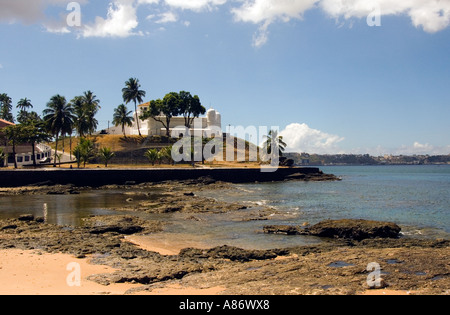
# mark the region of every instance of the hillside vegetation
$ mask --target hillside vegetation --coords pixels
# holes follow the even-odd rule
[[[151,166],[144,154],[150,149],[155,149],[159,150],[172,145],[176,143],[177,139],[170,138],[163,136],[143,137],[139,136],[107,135],[95,135],[88,138],[93,142],[96,149],[109,148],[114,152],[114,156],[109,164],[112,167],[120,165],[140,165]],[[260,167],[260,162],[249,162],[250,150],[254,150],[254,152],[258,152],[258,148],[247,141],[237,138],[233,138],[235,161],[226,161],[226,151],[227,145],[225,139],[223,143],[224,153],[224,161],[204,162],[203,165],[214,167]],[[66,137],[63,141],[59,141],[58,151],[62,151],[64,147],[64,152],[68,155],[72,147],[72,152],[80,142],[79,138],[72,137],[72,139]],[[238,156],[244,154],[246,162],[236,162]],[[93,158],[90,164],[101,164],[101,161],[97,158]],[[54,148],[54,143],[49,144]],[[196,164],[202,164],[200,161]]]

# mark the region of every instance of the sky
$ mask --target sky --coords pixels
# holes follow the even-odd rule
[[[106,128],[112,119],[114,108],[123,103],[121,90],[129,78],[138,78],[147,95],[145,101],[161,98],[169,92],[189,91],[200,98],[206,109],[213,107],[222,114],[223,126],[257,126],[278,127],[290,151],[326,154],[348,153],[381,155],[386,154],[450,154],[450,0],[111,0],[81,0],[77,2],[62,0],[0,0],[0,93],[7,93],[16,105],[21,98],[29,98],[39,115],[53,95],[60,94],[68,100],[90,89],[100,100],[101,109],[97,117],[100,129]]]

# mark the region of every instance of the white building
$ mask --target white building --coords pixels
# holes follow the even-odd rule
[[[206,117],[200,117],[194,122],[189,131],[192,134],[201,134],[204,136],[208,137],[212,134],[217,134],[222,132],[222,118],[220,113],[212,108],[207,111]],[[141,135],[146,136],[166,136],[166,129],[162,123],[152,118],[150,118],[144,121],[140,119],[139,124]],[[176,131],[180,134],[186,132],[184,117],[172,117],[170,123],[170,132]],[[125,132],[128,135],[139,135],[139,133],[136,120],[131,127],[126,127]],[[138,110],[138,117],[140,117],[144,112],[148,110],[149,103],[139,105]],[[122,134],[121,126],[114,128],[110,128],[110,133],[115,134]],[[165,116],[162,115],[157,118],[160,120],[165,121]],[[136,119],[136,113],[134,113],[132,118]]]

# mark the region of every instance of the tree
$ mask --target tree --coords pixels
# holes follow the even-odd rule
[[[148,159],[151,164],[152,162],[152,166],[154,166],[155,162],[158,160],[160,155],[157,149],[149,149],[149,150],[145,152],[144,156]]]
[[[34,123],[30,121],[30,123],[26,125],[21,125],[21,141],[24,143],[29,143],[32,148],[32,156],[33,166],[35,167],[37,166],[35,150],[36,143],[50,141],[51,136],[44,130],[44,125],[42,122]]]
[[[86,118],[87,130],[90,136],[91,135],[96,131],[98,125],[98,121],[95,118],[95,116],[98,112],[101,107],[98,105],[100,104],[100,100],[98,100],[96,95],[91,91],[85,91],[82,97],[84,116],[85,120]]]
[[[56,141],[55,146],[54,167],[56,167],[56,163],[58,144],[58,139],[61,134],[66,131],[67,125],[72,121],[73,123],[74,117],[73,108],[66,101],[65,97],[58,95],[54,95],[47,104],[47,108],[43,112],[44,116],[44,120],[47,126],[47,130],[54,136]]]
[[[0,119],[1,119],[14,123],[14,118],[12,112],[12,99],[5,93],[1,94],[0,95]]]
[[[37,113],[33,111],[29,112],[24,110],[21,110],[18,115],[17,117],[17,121],[21,124],[28,124],[31,122],[38,122],[42,121],[41,117]]]
[[[133,101],[135,105],[136,120],[139,134],[139,136],[141,136],[138,113],[137,108],[137,102],[142,103],[143,99],[146,95],[146,91],[140,90],[141,85],[139,84],[139,80],[135,78],[130,78],[129,80],[125,82],[126,87],[122,89],[123,99],[126,104],[131,103],[129,102]]]
[[[101,148],[99,152],[99,157],[104,161],[105,167],[108,167],[108,162],[114,157],[115,153],[113,152],[112,152],[111,148],[103,147],[105,148]]]
[[[114,111],[113,119],[113,123],[116,127],[121,126],[122,126],[122,131],[124,135],[126,139],[125,126],[131,127],[134,120],[132,116],[131,117],[132,112],[128,111],[127,107],[123,104],[120,104]]]
[[[26,98],[22,98],[17,104],[17,108],[22,111],[26,111],[31,108],[33,108],[33,106],[30,100]]]
[[[170,138],[170,124],[172,117],[177,116],[180,112],[180,98],[178,93],[172,92],[165,96],[163,100],[160,99],[151,101],[150,102],[149,110],[144,113],[141,117],[144,121],[145,119],[152,118],[157,121],[162,123],[166,130],[166,136]]]
[[[74,127],[80,138],[82,138],[87,134],[89,133],[89,128],[88,121],[86,115],[87,114],[84,107],[84,103],[83,96],[77,96],[71,100],[70,104],[73,109],[74,117],[75,117],[74,122]]]
[[[174,161],[172,157],[172,146],[167,146],[169,147],[165,147],[160,150],[159,153],[161,157],[166,159],[168,163],[173,165],[174,163]]]
[[[16,145],[17,145],[23,142],[22,133],[22,126],[20,125],[11,125],[3,129],[3,131],[6,137],[12,146],[12,155],[14,162],[14,168],[17,169],[18,167],[16,157]]]
[[[81,163],[83,163],[85,168],[86,167],[86,163],[90,161],[95,155],[95,149],[94,144],[91,140],[83,138],[80,138],[80,143],[76,146],[74,150],[74,154],[77,160],[78,168],[80,167]]]
[[[179,104],[179,113],[182,114],[185,120],[185,127],[190,128],[192,124],[194,119],[206,113],[206,108],[201,105],[200,98],[196,95],[192,96],[190,92],[182,91],[179,94],[180,103]]]
[[[29,114],[28,109],[33,108],[33,104],[32,106],[30,99],[24,98],[18,102],[16,107],[19,109],[19,113],[17,117],[18,122],[22,124],[27,122],[27,120],[32,119],[37,119],[38,114],[34,112],[30,113]]]
[[[285,150],[287,144],[283,141],[283,137],[278,135],[278,131],[274,130],[270,130],[268,134],[268,136],[266,136],[267,139],[264,145],[267,149],[267,154],[272,154],[272,149],[278,150],[279,156],[280,158]],[[273,149],[272,145],[274,145]]]
[[[7,157],[7,156],[3,149],[1,147],[0,150],[0,167],[3,167],[4,166],[4,162]]]

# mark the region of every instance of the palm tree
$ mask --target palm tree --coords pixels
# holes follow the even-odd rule
[[[104,161],[105,165],[105,167],[108,167],[108,162],[114,157],[115,153],[113,152],[112,152],[111,148],[103,147],[105,148],[101,148],[99,152],[99,157]]]
[[[174,163],[174,161],[172,157],[172,146],[168,146],[161,149],[159,153],[160,153],[161,157],[166,159],[168,163],[173,165]]]
[[[74,126],[80,138],[83,138],[89,131],[89,127],[87,121],[86,115],[86,111],[84,109],[84,103],[83,96],[77,96],[73,99],[72,99],[70,103],[75,115]]]
[[[58,139],[61,134],[67,131],[66,127],[71,120],[73,124],[74,117],[73,108],[66,101],[65,97],[58,95],[54,95],[47,104],[47,108],[43,111],[44,117],[44,121],[46,122],[48,131],[52,133],[55,137],[56,141],[55,146],[54,167],[56,167],[56,163],[58,144]]]
[[[139,119],[137,109],[137,102],[142,103],[143,99],[146,95],[146,91],[140,90],[141,85],[139,84],[139,80],[135,78],[131,78],[126,82],[125,83],[126,87],[122,89],[123,97],[124,102],[127,104],[133,101],[135,105],[136,120],[139,134],[140,137],[141,135],[139,123]]]
[[[148,159],[151,164],[154,165],[156,161],[160,158],[160,154],[159,154],[158,150],[154,149],[149,149],[149,150],[145,152],[144,156]]]
[[[11,114],[12,108],[12,99],[5,93],[1,94],[0,95],[0,119],[3,119],[10,122],[14,123],[14,118],[12,112]]]
[[[131,117],[132,111],[128,111],[127,107],[123,104],[120,104],[114,111],[113,120],[113,124],[117,127],[121,125],[124,136],[126,139],[125,126],[131,127],[134,120],[132,116]]]
[[[31,108],[33,108],[33,105],[32,105],[30,100],[26,98],[22,98],[17,104],[17,108],[21,110],[22,111],[26,111]]]
[[[81,138],[80,143],[76,146],[74,150],[74,154],[77,160],[78,168],[79,168],[82,162],[84,163],[84,167],[86,167],[86,163],[95,156],[95,148],[94,143],[90,140],[89,139]]]
[[[98,100],[96,95],[91,91],[86,91],[82,97],[83,105],[83,110],[84,108],[86,122],[89,135],[92,135],[95,131],[96,130],[98,125],[98,121],[94,118],[95,116],[98,112],[101,107],[99,106],[100,100]]]
[[[280,158],[283,154],[287,145],[283,140],[283,136],[278,136],[278,131],[274,130],[270,130],[268,136],[266,136],[267,140],[266,139],[265,145],[267,149],[267,154],[272,154],[272,145],[274,145],[274,149],[278,149],[279,156]]]

